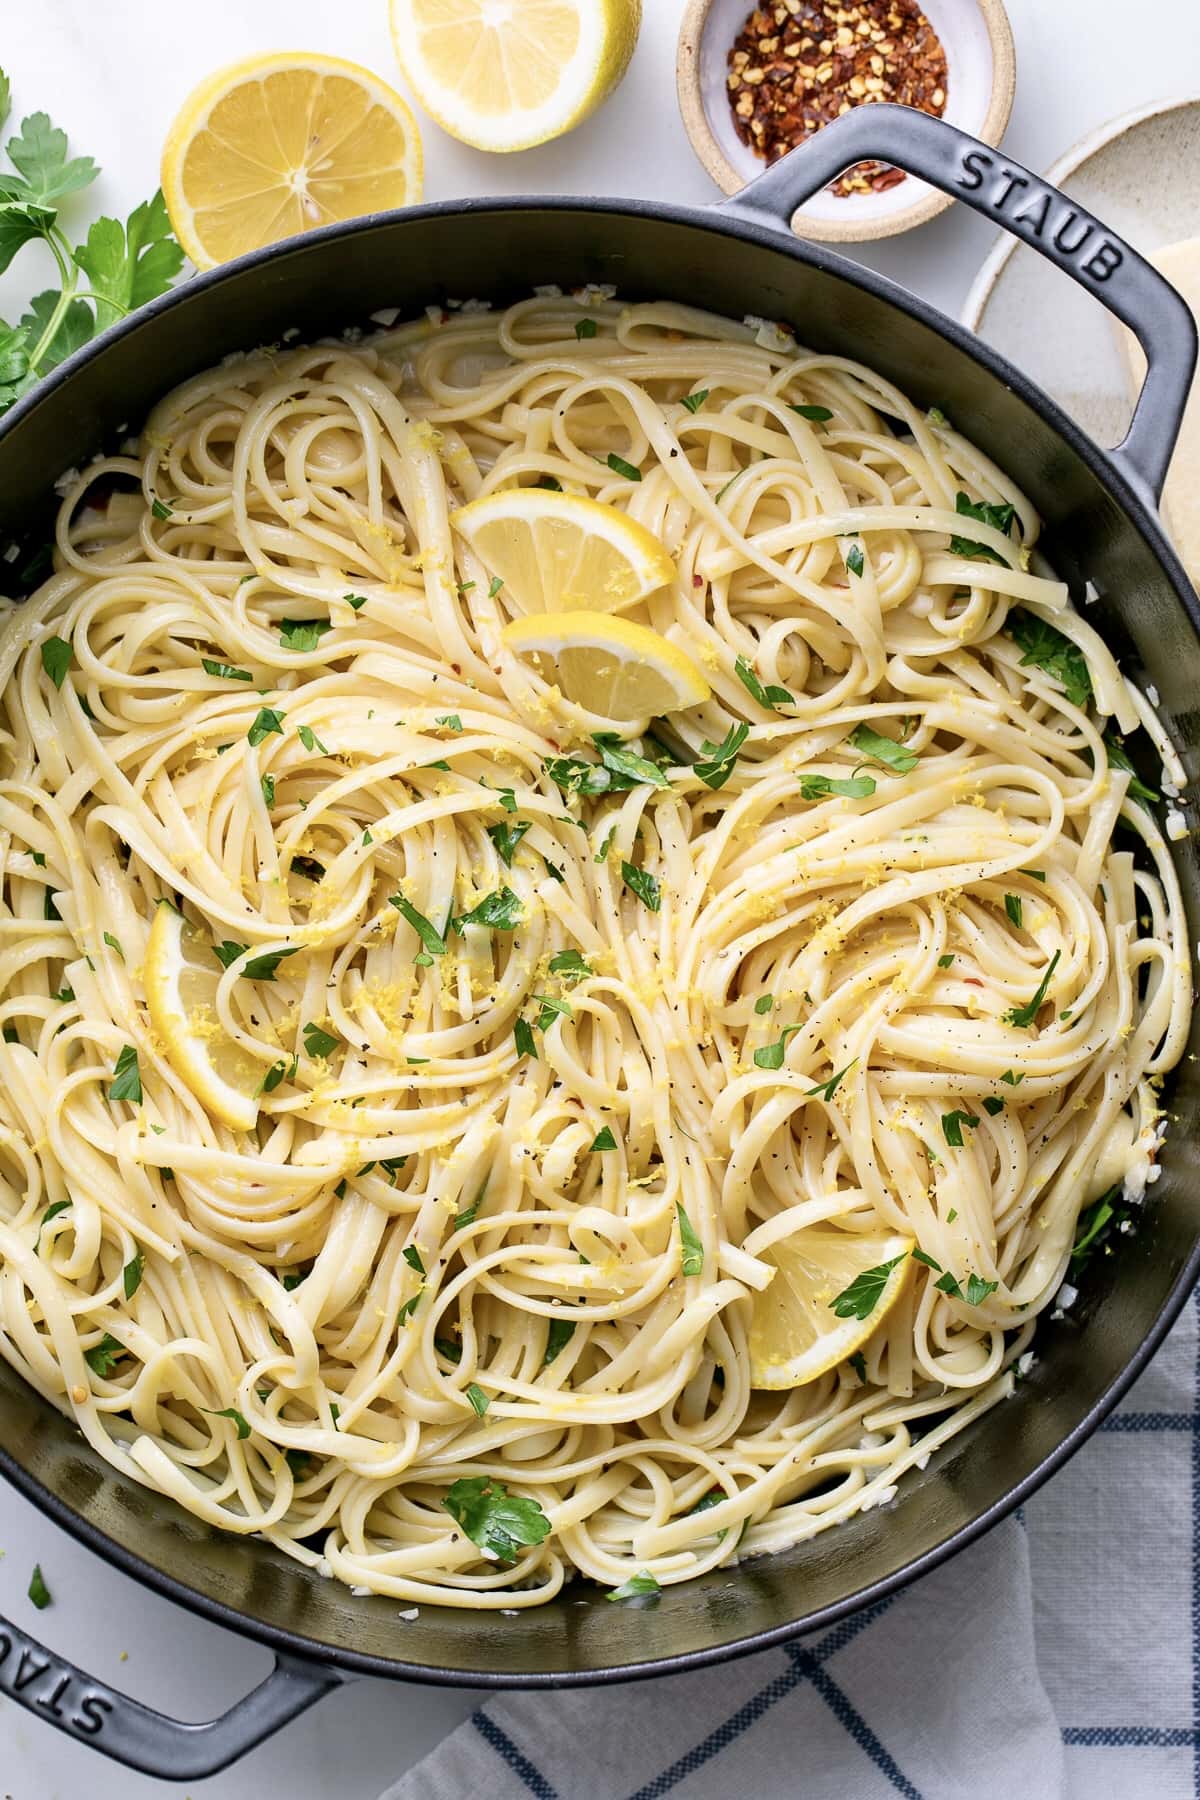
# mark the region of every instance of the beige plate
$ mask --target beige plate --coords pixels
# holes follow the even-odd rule
[[[726,92],[727,54],[753,7],[753,0],[689,0],[680,31],[677,61],[677,85],[680,108],[693,149],[714,181],[728,195],[743,187],[767,166],[737,138]],[[946,50],[948,70],[946,120],[993,145],[1000,143],[1012,108],[1015,80],[1015,57],[1011,28],[1001,0],[923,0],[923,9]],[[911,177],[880,194],[839,196],[827,191],[812,197],[792,221],[799,235],[825,242],[863,241],[898,234],[926,221],[950,204],[949,196]]]
[[[964,323],[1013,360],[1100,442],[1112,446],[1125,434],[1131,411],[1129,380],[1111,315],[1077,284],[1019,241],[1005,236],[981,268],[963,309]],[[1104,126],[1084,139],[1045,173],[1047,178],[1141,250],[1150,253],[1168,243],[1200,234],[1200,97],[1155,102]]]

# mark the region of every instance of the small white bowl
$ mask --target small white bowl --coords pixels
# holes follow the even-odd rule
[[[693,149],[718,186],[727,194],[735,193],[768,166],[736,135],[726,82],[728,53],[754,7],[753,0],[689,0],[680,31],[677,61],[677,84],[680,108]],[[945,49],[948,73],[945,119],[993,146],[999,143],[1010,117],[1015,83],[1015,55],[1010,25],[1001,0],[921,0],[922,9]],[[826,190],[805,203],[795,218],[798,233],[808,238],[830,242],[862,241],[898,234],[926,221],[951,203],[948,196],[911,176],[883,192],[842,196]],[[773,0],[760,0],[766,10]]]

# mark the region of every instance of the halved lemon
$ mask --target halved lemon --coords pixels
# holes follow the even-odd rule
[[[673,712],[704,702],[711,695],[709,684],[689,657],[657,632],[627,620],[591,611],[533,614],[509,623],[502,632],[503,643],[513,652],[532,661],[545,681],[557,684],[563,696],[597,714],[620,722]]]
[[[394,48],[403,73],[421,105],[448,133],[480,149],[505,153],[543,142],[574,128],[600,104],[620,81],[632,56],[641,22],[642,0],[391,0],[391,25]]]
[[[499,490],[457,510],[450,520],[492,574],[503,581],[506,594],[523,613],[575,610],[616,611],[675,581],[677,570],[663,545],[650,531],[616,507],[587,498],[536,488]]]
[[[417,122],[404,99],[365,68],[338,58],[305,51],[258,55],[215,72],[191,92],[169,130],[163,153],[160,180],[175,235],[198,268],[209,268],[244,253],[322,225],[419,201],[422,188],[422,147]]]
[[[914,1240],[900,1235],[861,1235],[813,1226],[802,1230],[761,1252],[762,1260],[774,1263],[777,1273],[766,1289],[754,1294],[749,1341],[752,1386],[762,1389],[787,1389],[809,1382],[851,1356],[873,1335],[903,1290]],[[877,1288],[879,1293],[865,1318],[838,1318],[832,1303],[858,1280],[864,1284],[863,1306]]]
[[[210,949],[187,928],[181,916],[166,904],[159,904],[149,937],[143,972],[151,1024],[162,1039],[170,1066],[210,1113],[233,1129],[250,1130],[258,1118],[257,1096],[265,1069],[222,1030],[217,1020],[215,1001],[220,972]]]

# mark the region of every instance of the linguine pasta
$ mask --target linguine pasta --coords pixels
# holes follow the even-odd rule
[[[1029,557],[1039,522],[1013,482],[949,425],[855,362],[801,351],[784,333],[680,308],[545,293],[495,314],[469,308],[345,340],[233,358],[164,399],[135,444],[67,479],[50,578],[7,616],[0,645],[0,1351],[113,1465],[218,1527],[256,1535],[356,1587],[412,1601],[499,1608],[546,1602],[575,1570],[610,1588],[642,1573],[662,1585],[806,1538],[892,1496],[899,1475],[1008,1394],[1037,1319],[1063,1285],[1082,1209],[1115,1185],[1144,1189],[1159,1135],[1156,1080],[1182,1053],[1190,970],[1179,888],[1153,809],[1137,800],[1114,733],[1159,726],[1058,582]],[[542,483],[623,507],[667,546],[679,575],[629,612],[688,652],[713,686],[709,702],[595,743],[614,723],[567,701],[500,642],[514,603],[450,527],[452,508],[499,487]],[[796,1388],[754,1389],[748,1337],[780,1247],[814,1228],[912,1243],[902,1285],[854,1354]],[[214,1005],[191,1020],[260,1076],[256,1128],[230,1128],[191,1090],[149,1017],[143,967],[157,910],[168,903],[219,980]]]

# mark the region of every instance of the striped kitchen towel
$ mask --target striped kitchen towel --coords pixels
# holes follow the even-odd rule
[[[607,1689],[520,1694],[490,1700],[380,1800],[654,1800],[671,1793],[683,1800],[883,1800],[898,1794],[916,1800],[1072,1800],[1195,1800],[1200,1790],[1200,1307],[1194,1299],[1158,1356],[1117,1413],[1026,1508],[957,1558],[902,1593],[827,1632],[716,1669]]]

